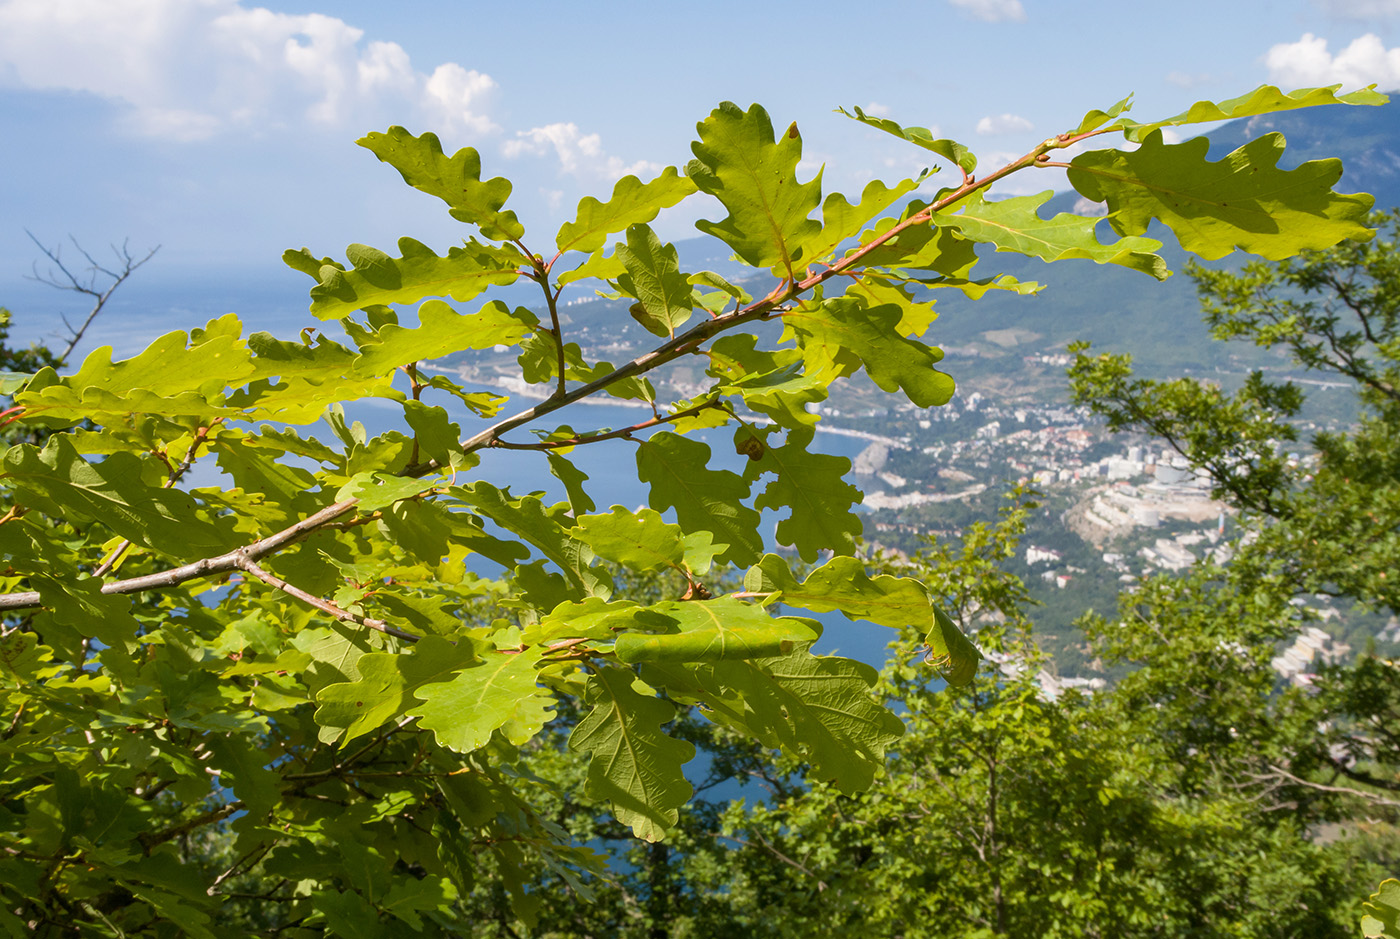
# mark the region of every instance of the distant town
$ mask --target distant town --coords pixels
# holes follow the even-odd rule
[[[1212,497],[1211,478],[1191,467],[1163,441],[1108,433],[1087,409],[1069,404],[1063,373],[1071,358],[1056,347],[1027,348],[1036,334],[1009,329],[986,332],[975,343],[944,346],[960,391],[946,406],[924,409],[892,400],[859,375],[838,383],[828,401],[808,408],[821,418],[817,431],[867,442],[852,462],[867,518],[864,535],[874,548],[897,555],[914,553],[932,537],[955,535],[972,522],[994,520],[1005,493],[1018,482],[1036,489],[1041,507],[1034,513],[1017,557],[1006,566],[1025,580],[1039,606],[1032,613],[1039,643],[1052,655],[1053,668],[1038,678],[1048,695],[1073,687],[1096,688],[1110,677],[1086,645],[1075,620],[1088,609],[1113,618],[1120,594],[1151,573],[1181,573],[1202,562],[1230,563],[1230,546],[1241,534],[1231,508]],[[1339,609],[1331,598],[1317,596],[1295,601],[1309,625],[1272,663],[1281,680],[1305,686],[1319,664],[1346,658],[1359,643],[1400,649],[1400,621],[1353,608]],[[615,302],[587,298],[568,306],[569,328],[589,360],[626,361],[645,339]],[[460,355],[437,364],[462,380],[497,387],[516,395],[539,397],[541,392],[521,381],[512,350]],[[703,393],[709,382],[695,366],[679,364],[654,377],[661,400],[687,399]],[[1303,439],[1323,426],[1305,422],[1300,425]],[[645,403],[611,400],[610,404],[648,408]],[[1006,660],[1000,667],[1013,672],[1021,663]],[[1216,365],[1214,382],[1229,374]],[[1288,454],[1294,460],[1309,459],[1301,452]]]

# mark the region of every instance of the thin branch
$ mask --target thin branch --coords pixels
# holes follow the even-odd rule
[[[161,488],[170,489],[188,471],[197,457],[198,448],[207,440],[209,432],[224,419],[220,417],[213,419],[208,426],[201,426],[196,435],[184,458],[179,465],[170,469],[167,479]],[[92,573],[94,577],[103,577],[115,567],[133,543],[128,539],[123,539]]]
[[[675,413],[650,419],[618,430],[588,434],[581,434],[562,440],[541,441],[530,444],[517,444],[498,439],[491,442],[488,446],[500,448],[522,450],[550,450],[583,445],[613,439],[626,438],[638,431],[663,424],[673,422],[709,409],[727,410],[726,404],[717,400],[710,400]]]
[[[1309,789],[1326,792],[1354,796],[1365,800],[1375,805],[1400,808],[1400,801],[1393,800],[1384,798],[1375,794],[1348,787],[1331,786],[1309,781],[1296,776],[1276,766],[1270,766],[1270,774],[1265,776],[1257,776],[1255,779],[1266,780],[1272,777],[1278,777]]]
[[[381,620],[369,618],[346,610],[289,583],[264,569],[251,559],[237,552],[238,568],[253,577],[323,612],[339,621],[369,628],[411,642],[417,642],[421,637],[389,625]]]
[[[335,503],[273,535],[235,550],[148,575],[103,583],[101,593],[122,595],[157,589],[167,589],[194,580],[226,574],[241,570],[245,561],[255,561],[297,541],[326,524],[353,510],[358,503],[352,499]],[[38,590],[0,595],[0,612],[38,608],[43,606]]]
[[[26,229],[27,235],[63,276],[61,280],[52,271],[40,275],[36,261],[30,279],[61,289],[83,294],[94,298],[94,304],[81,325],[76,328],[64,320],[70,334],[70,341],[59,358],[59,366],[65,363],[112,295],[131,275],[153,257],[160,248],[159,244],[139,260],[132,255],[126,241],[119,250],[115,245],[110,246],[120,262],[120,270],[110,270],[98,263],[75,238],[71,238],[74,246],[89,263],[89,276],[84,280],[70,270],[61,260],[61,251],[47,247],[31,232]],[[110,277],[113,281],[104,288],[97,288],[97,273]]]
[[[246,807],[242,800],[235,800],[217,809],[212,810],[166,830],[152,834],[138,836],[138,839],[147,852],[155,847],[201,827],[218,822],[242,810]]]
[[[829,886],[819,876],[804,865],[781,852],[755,831],[754,836],[758,841],[760,846],[771,854],[781,862],[810,877],[816,881],[818,892],[824,892]],[[743,839],[732,836],[717,835],[716,838],[730,841],[745,847],[754,847],[752,843]]]

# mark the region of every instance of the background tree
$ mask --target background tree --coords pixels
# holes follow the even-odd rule
[[[233,315],[162,337],[129,361],[99,349],[69,376],[45,367],[14,392],[26,423],[52,432],[44,446],[14,445],[2,461],[0,685],[0,923],[13,934],[394,935],[471,932],[481,924],[467,898],[482,883],[511,902],[490,926],[506,933],[536,924],[544,898],[529,885],[543,866],[584,895],[603,858],[560,823],[554,786],[521,758],[571,724],[567,746],[587,759],[582,790],[646,842],[674,833],[693,790],[683,770],[696,748],[670,725],[679,706],[796,762],[846,795],[870,787],[903,724],[872,695],[873,668],[809,651],[819,625],[787,610],[834,611],[909,631],[951,682],[971,680],[979,655],[919,580],[869,570],[855,554],[860,526],[846,461],[810,451],[817,403],[833,382],[862,368],[875,384],[924,408],[948,401],[953,385],[924,336],[933,310],[914,290],[1034,290],[1006,276],[974,277],[980,243],[1053,261],[1078,257],[1166,276],[1146,228],[1155,217],[1204,258],[1242,248],[1272,259],[1362,236],[1370,197],[1335,194],[1336,160],[1277,170],[1283,139],[1270,134],[1211,164],[1202,145],[1165,143],[1162,128],[1329,103],[1378,104],[1382,95],[1268,88],[1148,124],[1128,120],[1124,100],[983,176],[966,147],[856,111],[853,117],[949,161],[955,177],[928,200],[908,199],[923,179],[870,183],[855,202],[796,175],[803,143],[795,125],[777,133],[763,108],[722,105],[701,122],[686,171],[619,180],[607,203],[587,198],[545,249],[506,207],[510,182],[483,177],[476,150],[444,155],[436,137],[393,127],[360,143],[476,232],[444,255],[405,237],[396,256],[356,243],[342,262],[301,249],[285,259],[313,279],[311,314],[340,325],[343,342],[307,329],[298,341],[242,332]],[[632,299],[631,316],[656,338],[651,350],[624,364],[588,361],[566,331],[560,299],[588,284]],[[755,291],[709,272],[688,272],[648,225],[660,210],[691,197],[714,199],[721,220],[698,223],[767,280]],[[504,399],[419,368],[427,359],[494,346],[517,347],[520,379],[543,396],[503,418]],[[571,450],[608,445],[632,448],[650,508],[597,511]],[[559,476],[568,499],[552,505],[482,479],[477,464],[488,447],[528,451]],[[1065,167],[1074,186],[1109,215],[1037,214],[1049,194],[991,201],[986,194],[1010,174]],[[651,415],[627,428],[578,431],[553,415],[595,395],[642,401]],[[663,403],[647,375],[691,356],[711,384],[696,398]],[[615,569],[668,573],[684,592],[661,599],[623,594]],[[518,281],[540,289],[539,314],[494,299],[466,314],[451,307]],[[374,397],[403,421],[373,436],[342,405]],[[787,557],[763,552],[762,509],[779,511],[777,538],[814,569],[800,578]],[[742,473],[717,467],[699,434],[728,426]],[[1139,145],[1056,160],[1057,152],[1108,133]],[[722,593],[716,565],[742,568],[742,589]],[[297,429],[325,416],[326,441]],[[414,305],[417,325],[401,324],[396,306]]]
[[[76,273],[63,262],[61,248],[44,246],[32,233],[27,233],[50,263],[46,271],[41,272],[36,261],[32,278],[61,290],[74,292],[91,298],[92,304],[81,323],[76,326],[64,319],[67,336],[59,338],[65,348],[56,352],[43,343],[33,343],[20,350],[7,345],[12,316],[8,309],[0,308],[0,404],[8,405],[0,408],[0,442],[11,444],[23,439],[32,444],[40,443],[45,435],[39,428],[18,428],[12,425],[23,409],[8,406],[10,393],[25,386],[32,375],[44,368],[58,369],[63,367],[118,288],[159,250],[159,245],[139,258],[130,253],[128,241],[120,247],[110,246],[117,261],[109,268],[96,260],[73,238],[73,246],[89,264],[85,272]]]

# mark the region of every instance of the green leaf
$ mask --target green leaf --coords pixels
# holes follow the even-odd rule
[[[777,522],[777,542],[794,547],[805,562],[814,562],[822,551],[832,551],[839,555],[851,555],[862,529],[860,518],[850,509],[861,499],[861,492],[844,480],[851,467],[850,459],[808,451],[814,435],[814,429],[804,427],[790,431],[783,447],[765,447],[757,460],[751,460],[746,467],[746,477],[768,472],[776,474],[753,502],[756,509],[790,509],[789,514]]]
[[[1334,93],[1343,86],[1339,84],[1325,87],[1301,89],[1285,93],[1275,86],[1263,85],[1246,94],[1220,102],[1198,101],[1184,112],[1164,120],[1140,123],[1124,118],[1109,126],[1109,130],[1123,128],[1129,140],[1141,141],[1157,129],[1169,126],[1232,120],[1308,107],[1336,104],[1379,106],[1388,102],[1388,96],[1374,91],[1375,85],[1341,95]],[[1115,117],[1128,109],[1129,97],[1104,116]]]
[[[1368,939],[1400,939],[1400,880],[1388,879],[1380,884],[1377,892],[1370,897],[1369,901],[1362,904],[1365,913],[1361,921],[1362,935]]]
[[[418,716],[420,726],[433,732],[439,744],[461,753],[468,753],[485,745],[495,730],[500,729],[513,745],[521,745],[534,736],[554,714],[548,709],[552,699],[539,693],[535,678],[535,670],[544,651],[543,647],[535,646],[519,651],[495,651],[483,653],[481,661],[470,664],[449,680],[421,686],[413,693],[424,703],[410,708],[407,713]]]
[[[139,626],[131,612],[132,602],[131,597],[101,594],[101,581],[90,577],[60,579],[44,575],[32,575],[32,581],[44,604],[51,612],[55,621],[76,629],[81,635],[95,637],[107,646],[122,649],[133,649]]]
[[[701,139],[691,145],[697,159],[689,162],[686,172],[700,190],[717,198],[730,214],[722,222],[698,221],[695,227],[724,241],[750,266],[779,268],[786,275],[803,255],[802,245],[820,231],[820,224],[808,217],[821,201],[820,173],[809,183],[799,183],[795,173],[801,157],[801,138],[794,123],[776,143],[769,114],[755,103],[746,113],[730,102],[724,102],[696,127]]]
[[[632,688],[633,674],[626,669],[599,668],[589,678],[584,701],[592,707],[570,734],[569,748],[590,755],[586,790],[590,796],[611,802],[618,820],[631,827],[636,836],[650,842],[660,841],[679,820],[679,808],[687,803],[693,792],[681,769],[696,754],[693,744],[668,737],[659,728],[674,717],[673,707],[661,699],[640,695]]]
[[[934,625],[924,639],[929,650],[925,658],[929,663],[939,667],[947,681],[954,685],[967,685],[975,676],[978,662],[981,658],[980,652],[943,611],[933,606]]]
[[[948,403],[954,391],[954,380],[934,367],[942,358],[941,351],[897,334],[897,328],[903,313],[896,305],[865,306],[858,297],[845,296],[813,304],[805,303],[784,315],[783,321],[801,347],[809,371],[822,376],[829,382],[863,364],[871,380],[885,391],[903,390],[910,401],[921,408]]]
[[[615,184],[611,199],[605,204],[590,196],[580,200],[576,220],[564,224],[558,233],[556,244],[561,253],[568,251],[594,252],[605,244],[608,235],[625,229],[634,224],[650,222],[660,210],[674,205],[696,191],[694,183],[687,177],[680,175],[675,167],[666,167],[662,174],[646,183],[631,175],[625,176]]]
[[[1099,243],[1095,230],[1101,219],[1061,212],[1048,220],[1041,218],[1037,210],[1054,195],[1049,190],[1034,196],[1016,197],[990,202],[979,193],[960,204],[958,214],[935,213],[935,223],[956,228],[970,240],[995,245],[998,251],[1014,252],[1050,262],[1084,257],[1100,264],[1115,264],[1146,273],[1161,281],[1170,275],[1162,258],[1155,254],[1162,244],[1150,238],[1126,237],[1107,245]]]
[[[807,404],[825,400],[831,379],[828,375],[806,369],[802,352],[797,349],[762,350],[756,347],[757,337],[746,333],[734,333],[719,337],[711,346],[709,373],[722,380],[715,390],[727,394],[740,394],[747,406],[773,419],[785,427],[812,426],[819,418],[805,409]]]
[[[409,400],[404,402],[405,420],[414,432],[414,439],[420,445],[421,454],[436,460],[439,465],[446,466],[463,457],[460,443],[461,431],[459,425],[450,421],[448,412],[440,407],[426,405],[420,401]]]
[[[587,545],[571,537],[572,520],[563,514],[559,505],[547,512],[541,500],[532,495],[513,499],[508,489],[499,489],[484,481],[478,481],[470,486],[452,488],[451,494],[500,526],[520,536],[541,551],[547,559],[556,565],[580,593],[574,600],[587,596],[607,596],[611,592],[606,576],[589,567],[594,555]]]
[[[576,518],[594,509],[595,505],[584,489],[582,484],[590,478],[569,460],[555,452],[548,452],[547,458],[551,473],[564,484],[572,512]]]
[[[1183,247],[1209,260],[1224,257],[1237,247],[1275,261],[1306,249],[1324,249],[1346,239],[1366,240],[1373,234],[1363,221],[1374,200],[1370,195],[1345,195],[1331,191],[1343,171],[1339,160],[1308,161],[1293,170],[1281,171],[1276,165],[1284,150],[1284,137],[1274,132],[1252,140],[1214,164],[1205,160],[1210,141],[1199,137],[1181,144],[1166,144],[1159,130],[1146,137],[1137,151],[1092,151],[1073,158],[1068,173],[1070,183],[1087,198],[1108,204],[1110,224],[1122,235],[1141,235],[1154,217],[1172,229]]]
[[[639,301],[631,308],[632,317],[653,334],[664,337],[674,336],[676,329],[690,318],[693,310],[693,290],[687,278],[680,273],[677,252],[672,244],[663,244],[646,224],[633,224],[626,229],[626,245],[618,245],[615,252],[627,271],[617,278],[618,287]]]
[[[917,188],[924,176],[917,179],[906,179],[889,188],[880,180],[873,180],[865,186],[859,204],[851,205],[843,194],[831,193],[822,204],[823,225],[820,233],[810,249],[810,255],[817,259],[828,257],[844,242],[858,235],[869,221],[904,195]]]
[[[609,514],[576,517],[577,528],[571,534],[588,545],[598,557],[620,564],[637,571],[647,571],[681,567],[683,557],[683,532],[680,526],[664,522],[658,513],[648,508],[634,513],[620,506],[613,506]]]
[[[853,557],[836,557],[814,570],[800,584],[793,576],[786,561],[777,555],[767,554],[745,575],[745,591],[778,594],[773,599],[815,612],[841,611],[849,616],[896,628],[913,625],[923,628],[931,623],[932,610],[925,587],[917,580],[882,574],[872,578],[867,575],[863,562]]]
[[[489,288],[513,283],[519,276],[516,262],[497,250],[471,239],[464,247],[453,247],[441,258],[421,242],[404,237],[397,243],[403,257],[397,258],[365,245],[350,245],[346,256],[355,266],[349,271],[327,266],[320,269],[321,280],[311,291],[311,313],[323,320],[343,318],[359,309],[376,304],[407,304],[432,296],[445,296],[458,301],[467,301]]]
[[[393,166],[409,185],[446,202],[454,219],[479,226],[483,235],[493,240],[518,239],[525,234],[513,211],[501,211],[512,190],[511,182],[499,176],[482,182],[480,158],[476,150],[469,148],[460,149],[450,158],[445,155],[436,134],[426,133],[416,138],[402,126],[392,126],[384,133],[373,132],[356,142],[372,152],[378,159]]]
[[[900,719],[876,701],[871,691],[877,676],[872,666],[846,658],[813,656],[805,647],[780,657],[691,665],[683,663],[650,663],[643,667],[643,679],[682,697],[694,697],[707,705],[712,719],[755,737],[764,747],[777,748],[810,764],[809,778],[833,782],[841,791],[850,794],[868,788],[883,765],[886,748],[904,733]]]
[[[930,661],[939,666],[950,683],[960,685],[972,680],[982,655],[944,613],[931,603],[924,585],[917,580],[882,574],[870,579],[862,562],[857,558],[837,557],[813,571],[799,585],[783,558],[769,553],[745,574],[745,590],[752,593],[771,593],[774,599],[815,612],[838,610],[851,617],[895,628],[913,626],[926,633]]]
[[[317,694],[316,723],[322,727],[322,742],[339,740],[342,746],[398,717],[417,705],[413,693],[422,686],[449,678],[456,671],[473,663],[478,657],[473,645],[466,640],[455,644],[441,637],[429,635],[424,637],[405,653],[373,652],[361,655],[355,663],[357,680],[328,685]]]
[[[627,270],[616,255],[605,255],[601,248],[591,254],[588,259],[576,267],[558,274],[556,280],[561,287],[587,278],[594,278],[602,280],[614,280]]]
[[[746,659],[787,653],[798,643],[811,643],[821,636],[816,622],[787,617],[775,619],[761,608],[726,596],[709,600],[664,601],[636,611],[631,618],[633,630],[619,633],[615,648],[619,660],[627,663],[652,662],[708,661],[723,659]]]
[[[130,452],[113,453],[99,463],[89,463],[76,452],[68,435],[52,435],[42,450],[29,445],[14,446],[4,455],[3,477],[29,506],[55,517],[96,519],[122,537],[151,549],[178,555],[225,547],[230,539],[200,513],[193,499],[185,492],[144,483],[142,460]]]
[[[427,382],[428,387],[445,391],[454,396],[479,417],[488,418],[494,417],[510,398],[487,392],[467,392],[450,379],[442,375],[434,375]]]
[[[753,298],[742,288],[732,283],[718,274],[711,271],[701,271],[694,274],[688,275],[688,280],[692,285],[713,287],[721,291],[742,304],[750,303]]]
[[[941,156],[958,166],[967,174],[971,174],[977,166],[977,159],[966,147],[950,139],[936,138],[928,128],[914,126],[904,127],[892,120],[866,115],[860,107],[854,107],[854,115],[842,108],[835,109],[847,117],[907,141]]]
[[[722,561],[743,565],[753,563],[762,549],[762,542],[758,532],[760,517],[758,512],[741,503],[750,495],[749,484],[731,471],[707,469],[711,452],[708,445],[667,432],[658,432],[638,446],[637,459],[639,480],[650,485],[649,505],[658,512],[674,507],[680,527],[686,531],[711,531],[717,542],[728,546],[719,557]]]
[[[441,300],[429,300],[418,308],[420,326],[411,328],[390,324],[380,329],[373,340],[362,345],[361,354],[354,362],[354,369],[361,374],[385,374],[400,366],[413,362],[437,359],[466,349],[481,350],[490,349],[497,345],[514,345],[531,335],[539,320],[529,311],[521,307],[511,311],[506,304],[498,300],[489,302],[474,314],[461,314]]]
[[[355,474],[336,494],[336,501],[359,499],[359,511],[367,513],[384,509],[403,499],[411,498],[441,485],[443,480],[436,478],[418,479],[391,475],[381,472],[369,471]]]

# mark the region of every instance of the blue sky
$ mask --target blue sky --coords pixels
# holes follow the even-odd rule
[[[846,120],[831,109],[853,105],[962,140],[987,164],[1012,155],[1133,91],[1141,118],[1175,113],[1197,99],[1231,97],[1265,82],[1295,87],[1334,83],[1400,88],[1400,0],[1179,0],[1169,6],[1070,0],[934,0],[872,4],[748,2],[535,2],[530,4],[300,0],[259,6],[251,0],[0,0],[0,96],[5,172],[0,174],[0,302],[19,313],[38,296],[23,278],[39,255],[24,230],[53,245],[72,233],[94,250],[128,237],[133,247],[164,246],[142,277],[150,282],[226,284],[241,277],[283,283],[297,300],[305,285],[279,265],[283,248],[305,246],[340,258],[348,242],[391,248],[399,235],[412,235],[442,250],[461,235],[432,200],[411,191],[353,140],[394,123],[438,133],[449,150],[470,144],[481,151],[486,172],[515,181],[512,203],[543,247],[585,194],[605,195],[621,172],[649,173],[687,160],[695,123],[721,100],[765,104],[780,125],[798,121],[812,170],[825,163],[825,188],[851,192],[874,175],[893,181],[926,165],[921,152]],[[687,237],[694,213],[663,220],[665,235]],[[1026,184],[1027,191],[1054,186],[1042,177]]]

